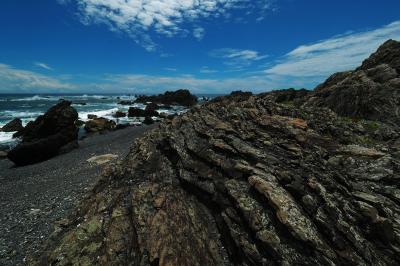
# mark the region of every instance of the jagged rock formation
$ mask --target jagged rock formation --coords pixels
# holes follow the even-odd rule
[[[197,97],[191,94],[190,91],[186,90],[179,90],[175,91],[168,91],[163,94],[160,94],[156,96],[139,96],[135,101],[135,102],[142,103],[146,103],[150,102],[160,104],[171,105],[192,106],[196,104],[197,102]]]
[[[71,102],[67,101],[60,101],[60,102],[48,110],[45,114],[40,116],[34,121],[28,123],[25,128],[17,132],[14,136],[22,138],[22,141],[13,149],[8,154],[8,158],[17,165],[20,166],[31,164],[43,161],[55,156],[77,146],[78,133],[78,129],[75,123],[78,118],[78,112],[71,106]]]
[[[5,125],[1,128],[0,127],[0,132],[15,132],[23,130],[24,128],[22,124],[22,122],[20,118],[16,118],[14,119]]]
[[[31,264],[54,265],[86,264],[91,265],[338,265],[400,265],[400,130],[387,119],[371,121],[362,117],[365,113],[359,112],[358,120],[340,116],[327,107],[320,107],[309,103],[313,93],[304,91],[299,95],[290,91],[255,95],[240,93],[217,99],[171,120],[166,120],[156,129],[134,143],[128,156],[122,161],[107,169],[99,182],[73,215],[59,223],[41,257],[31,261]]]
[[[362,66],[353,71],[334,74],[327,81],[316,88],[315,94],[309,99],[308,104],[316,106],[329,107],[340,115],[348,116],[356,118],[364,118],[383,121],[396,125],[400,124],[400,42],[389,40],[380,47],[377,52],[363,62]]]

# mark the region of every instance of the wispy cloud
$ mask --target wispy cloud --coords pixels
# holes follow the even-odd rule
[[[34,65],[41,68],[48,70],[53,70],[53,68],[52,68],[48,65],[44,63],[40,62],[35,62]]]
[[[273,9],[271,3],[275,0],[142,0],[140,1],[134,0],[59,0],[60,3],[66,3],[73,2],[77,3],[81,19],[84,24],[106,24],[113,31],[120,31],[124,32],[149,51],[153,51],[157,49],[157,45],[150,36],[150,32],[154,32],[158,34],[171,37],[180,34],[187,35],[187,32],[193,32],[194,38],[201,39],[205,32],[203,28],[192,26],[202,19],[206,19],[219,17],[223,17],[227,20],[231,19],[234,20],[238,12],[230,12],[238,9],[247,11],[241,13],[248,15],[252,13],[257,13],[257,17],[263,14],[269,9]]]
[[[2,92],[29,92],[33,90],[37,92],[44,91],[50,91],[64,89],[72,89],[76,87],[72,84],[61,81],[55,78],[40,74],[30,71],[25,70],[17,69],[9,65],[3,64],[0,63],[0,88]]]
[[[296,77],[325,77],[336,72],[341,71],[350,70],[361,64],[363,60],[369,56],[373,52],[384,42],[389,39],[400,39],[400,21],[397,21],[383,27],[367,31],[359,32],[353,32],[337,36],[311,44],[300,46],[290,52],[274,65],[264,72],[270,75],[280,75]]]
[[[212,69],[208,68],[210,67],[205,66],[203,67],[198,71],[203,74],[209,74],[216,73],[219,71]]]
[[[175,90],[185,88],[190,90],[195,93],[228,93],[233,90],[249,90],[261,92],[276,88],[280,88],[279,82],[260,76],[251,76],[244,78],[225,78],[221,79],[217,78],[200,78],[190,75],[183,75],[174,77],[168,76],[140,75],[134,74],[125,74],[121,75],[109,75],[104,77],[103,81],[86,87],[93,87],[97,88],[97,91],[110,92],[116,91],[116,90],[133,93],[158,93],[167,90]]]
[[[164,70],[171,71],[171,72],[175,72],[178,70],[176,68],[166,67],[168,68],[164,68]]]
[[[210,52],[209,54],[211,57],[218,58],[222,59],[224,64],[233,68],[234,69],[241,69],[245,67],[249,66],[255,62],[262,60],[268,57],[267,55],[263,55],[256,51],[252,50],[244,50],[228,48],[224,48],[220,49],[217,49]]]
[[[201,27],[197,27],[193,29],[193,36],[198,40],[202,40],[204,37],[205,33],[205,29]]]

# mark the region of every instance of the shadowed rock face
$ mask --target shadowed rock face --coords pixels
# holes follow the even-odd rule
[[[14,119],[5,125],[1,128],[0,129],[0,133],[1,131],[6,132],[13,132],[20,131],[24,129],[21,119],[17,118]]]
[[[191,94],[190,91],[186,90],[178,90],[176,91],[168,91],[163,94],[162,94],[155,96],[139,96],[135,101],[135,102],[144,103],[150,102],[169,105],[173,105],[192,106],[196,104],[197,102],[197,97]]]
[[[172,120],[166,120],[156,129],[134,143],[128,156],[121,162],[107,169],[97,185],[71,217],[59,223],[41,257],[30,262],[36,264],[67,265],[77,263],[92,265],[355,265],[398,265],[400,261],[400,188],[400,131],[385,120],[374,121],[341,117],[328,108],[305,104],[310,96],[307,91],[302,97],[290,91],[287,98],[284,91],[255,96],[236,94],[208,103]]]
[[[400,124],[400,42],[389,40],[380,47],[377,52],[363,62],[362,66],[353,71],[334,74],[324,83],[318,86],[314,95],[308,100],[307,104],[315,106],[328,107],[340,115],[358,118],[364,118],[383,121],[396,125]]]
[[[78,130],[75,123],[78,117],[77,111],[71,106],[71,102],[67,101],[61,101],[50,109],[43,115],[39,116],[36,120],[28,123],[25,128],[17,132],[14,136],[22,138],[22,142],[8,153],[8,158],[17,165],[21,166],[35,163],[43,161],[55,156],[61,152],[64,152],[73,146],[77,146]],[[63,149],[65,147],[68,149]]]

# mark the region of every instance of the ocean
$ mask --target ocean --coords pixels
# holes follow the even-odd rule
[[[44,95],[26,94],[0,94],[0,128],[15,118],[20,118],[25,126],[29,121],[33,121],[40,115],[44,114],[48,109],[54,105],[61,99],[69,100],[73,103],[72,106],[78,111],[80,120],[87,121],[87,114],[93,114],[102,117],[114,120],[119,124],[134,124],[141,123],[141,119],[131,118],[122,118],[116,119],[111,115],[119,110],[127,112],[130,106],[144,109],[145,105],[139,103],[127,106],[118,104],[119,101],[126,100],[135,100],[135,96],[131,95],[91,95],[87,94],[63,95],[58,94],[56,95],[48,94]],[[12,138],[13,132],[8,133],[4,132],[0,132],[0,146],[13,146],[17,140]],[[159,112],[164,112],[169,114],[186,112],[185,108],[178,106],[173,106],[173,109],[160,109]]]

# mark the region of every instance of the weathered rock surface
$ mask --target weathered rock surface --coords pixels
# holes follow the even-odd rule
[[[21,119],[17,118],[14,119],[5,125],[0,129],[0,131],[7,132],[15,132],[23,130],[24,127],[23,127]]]
[[[372,121],[369,113],[359,112],[357,120],[343,117],[326,107],[310,104],[309,93],[287,100],[285,91],[252,96],[241,93],[216,99],[171,120],[166,120],[144,137],[136,141],[125,159],[107,169],[96,186],[72,216],[54,232],[40,258],[29,262],[33,264],[54,265],[86,264],[91,265],[400,265],[400,130],[387,119]],[[295,104],[288,104],[294,99],[298,99]]]
[[[24,129],[16,133],[15,136],[22,138],[22,142],[8,153],[8,158],[17,165],[24,165],[31,164],[43,161],[55,156],[59,153],[63,146],[72,146],[70,142],[77,143],[78,133],[78,129],[75,123],[78,117],[77,111],[71,106],[71,102],[67,101],[61,101],[56,105],[49,109],[44,115],[40,116],[34,121],[28,123]]]
[[[142,103],[146,103],[150,102],[155,103],[169,105],[194,106],[197,102],[197,97],[191,94],[190,91],[186,90],[178,90],[176,91],[168,91],[163,94],[162,94],[155,96],[140,96],[134,101],[137,102]]]
[[[327,81],[316,88],[316,91],[308,101],[308,105],[318,106],[330,108],[340,115],[356,118],[364,118],[383,121],[396,125],[400,125],[400,60],[399,56],[400,50],[400,42],[390,40],[385,43],[368,59],[363,62],[362,66],[353,71],[334,74]]]
[[[102,132],[108,130],[113,130],[116,128],[116,124],[114,121],[101,117],[99,118],[95,118],[86,122],[84,128],[86,132],[91,133],[97,133]]]

